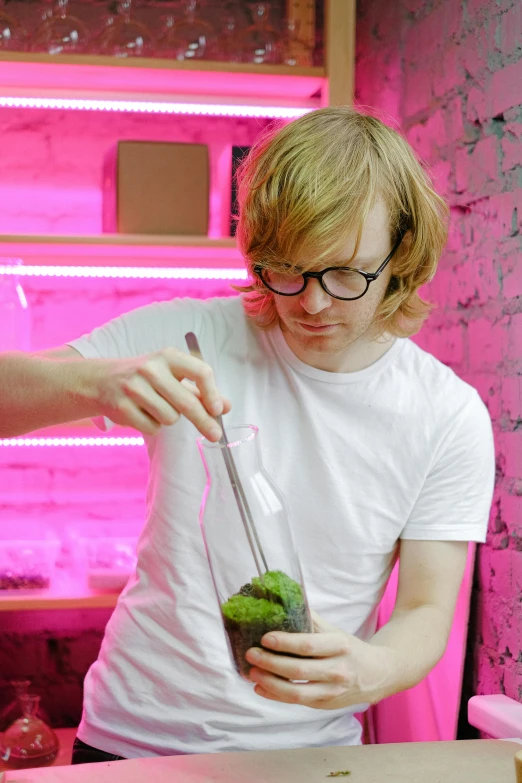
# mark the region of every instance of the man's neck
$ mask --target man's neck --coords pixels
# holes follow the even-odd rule
[[[282,329],[283,335],[287,344],[294,354],[304,363],[322,371],[338,373],[347,373],[360,371],[372,365],[389,351],[396,339],[393,335],[386,333],[377,340],[369,340],[364,336],[356,340],[343,351],[337,353],[313,352],[306,349],[297,343],[289,331]]]

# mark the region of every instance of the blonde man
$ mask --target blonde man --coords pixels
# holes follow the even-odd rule
[[[490,418],[476,391],[410,340],[430,311],[417,290],[433,277],[446,237],[447,210],[405,140],[381,122],[343,107],[315,111],[260,140],[240,170],[238,240],[253,280],[238,297],[200,301],[186,299],[156,304],[128,313],[64,347],[34,355],[6,354],[0,358],[0,436],[13,436],[55,423],[86,417],[104,417],[144,432],[151,460],[149,518],[138,547],[138,567],[109,622],[99,656],[86,677],[84,710],[75,748],[74,763],[153,755],[358,744],[362,733],[353,713],[421,681],[441,657],[447,642],[469,541],[484,541],[493,488],[494,456]],[[204,478],[195,443],[196,429],[214,441],[221,436],[212,415],[231,411],[226,421],[260,425],[264,461],[286,496],[316,625],[315,634],[271,634],[247,654],[255,687],[240,679],[231,665],[197,519]],[[388,624],[376,633],[376,610],[395,562],[400,554],[400,577],[396,608]],[[207,365],[185,353],[184,334],[197,333]],[[196,383],[199,396],[183,383],[185,378]]]

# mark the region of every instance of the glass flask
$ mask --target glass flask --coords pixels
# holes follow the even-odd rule
[[[0,352],[16,350],[29,351],[31,347],[31,316],[26,297],[18,277],[17,270],[22,264],[22,259],[0,257]]]
[[[1,754],[0,758],[10,769],[24,769],[51,765],[58,755],[59,749],[59,741],[57,735],[49,726],[36,716],[38,709],[40,697],[32,694],[24,694],[19,697],[22,709],[22,717],[18,718],[5,732],[1,740]]]
[[[21,696],[28,693],[30,682],[30,680],[14,680],[10,683],[15,692],[15,698],[5,707],[0,712],[0,732],[3,732],[7,728],[18,718],[22,717],[22,709],[20,701]]]
[[[313,65],[313,49],[299,37],[300,31],[300,20],[291,18],[285,20],[283,27],[282,52],[282,63],[286,65],[297,67],[307,67]]]
[[[197,441],[205,469],[207,480],[200,511],[200,524],[231,658],[239,674],[248,682],[251,665],[244,658],[249,647],[260,646],[262,636],[273,629],[291,632],[312,632],[313,628],[297,550],[293,538],[283,496],[264,468],[260,454],[258,428],[250,424],[227,428],[227,442],[214,443],[202,438]]]
[[[280,62],[280,42],[278,32],[269,25],[269,12],[270,8],[268,2],[256,2],[251,5],[254,23],[247,28],[240,37],[240,45],[242,53],[242,61],[257,64],[276,64]]]
[[[31,684],[31,680],[11,680],[10,684],[14,691],[15,697],[9,704],[0,711],[0,733],[5,731],[16,719],[22,717],[23,713],[20,697],[29,693],[29,688]],[[37,712],[37,716],[46,722],[50,719],[40,706]]]
[[[133,9],[132,0],[120,0],[117,4],[117,15],[113,22],[106,25],[105,29],[97,39],[97,49],[100,54],[111,55],[120,58],[134,56],[153,56],[155,44],[153,34],[146,25],[134,20],[132,15]]]
[[[44,14],[43,21],[35,31],[31,39],[30,48],[34,51],[44,51],[54,55],[58,54],[83,53],[86,49],[90,36],[89,28],[82,20],[68,13],[69,0],[56,0],[52,13]]]
[[[25,51],[27,47],[28,36],[24,27],[11,16],[4,11],[5,0],[0,0],[0,51]]]
[[[168,18],[166,29],[160,40],[160,47],[162,56],[179,60],[186,60],[202,59],[208,56],[209,44],[214,40],[214,28],[198,14],[198,0],[186,0],[184,7],[184,13],[181,19],[175,21],[173,16]]]

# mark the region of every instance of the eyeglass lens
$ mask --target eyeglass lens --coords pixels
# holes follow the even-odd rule
[[[323,283],[328,292],[333,295],[345,298],[357,297],[365,292],[367,285],[365,277],[355,270],[341,269],[333,269],[323,275]],[[295,275],[265,270],[263,276],[267,284],[275,291],[282,294],[296,294],[304,288],[305,280],[302,275]]]

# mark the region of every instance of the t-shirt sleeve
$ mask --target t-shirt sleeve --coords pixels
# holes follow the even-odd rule
[[[198,331],[198,303],[190,299],[179,299],[147,305],[128,312],[96,328],[91,332],[67,343],[78,351],[84,358],[130,358],[148,354],[169,347],[175,347],[186,351],[184,335],[187,331]]]
[[[422,540],[485,541],[494,487],[495,469],[495,458],[494,441],[491,420],[487,409],[477,392],[473,390],[472,397],[455,421],[450,431],[440,446],[410,515],[401,535],[401,539]]]
[[[150,304],[126,313],[96,328],[91,332],[67,343],[86,358],[130,358],[148,354],[170,347],[186,350],[184,336],[187,331],[201,332],[202,313],[198,302],[188,298]],[[93,422],[101,431],[108,431],[114,424],[106,417],[94,417]]]

